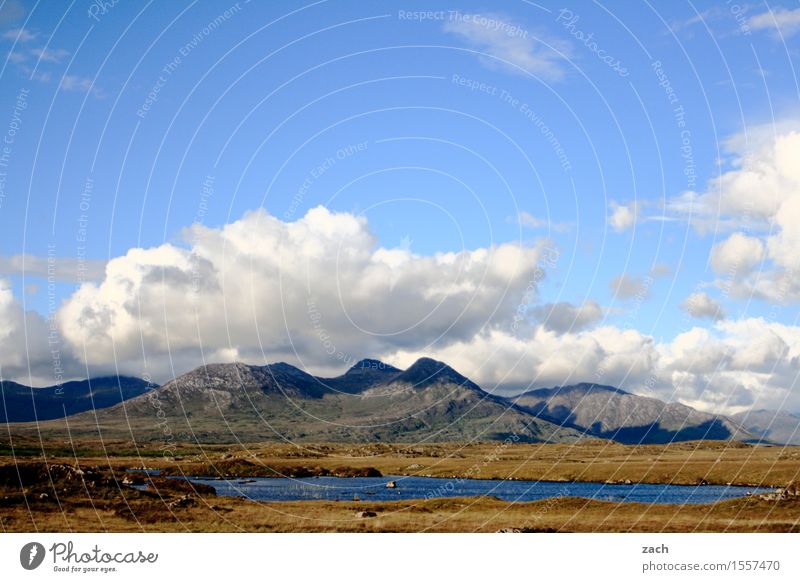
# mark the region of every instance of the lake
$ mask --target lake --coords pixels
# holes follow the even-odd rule
[[[336,477],[221,479],[191,477],[191,481],[214,486],[218,495],[245,497],[253,500],[266,501],[326,500],[331,501],[361,500],[382,501],[453,497],[494,496],[507,501],[533,501],[557,497],[583,497],[606,501],[673,504],[702,504],[740,497],[748,493],[765,493],[773,490],[768,488],[711,485],[699,486],[652,484],[610,484],[591,482],[561,482],[505,480],[456,479],[406,476],[386,476],[370,478],[344,478]],[[388,481],[396,482],[396,488],[386,488]]]

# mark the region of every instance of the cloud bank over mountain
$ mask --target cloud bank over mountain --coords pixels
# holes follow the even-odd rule
[[[668,400],[679,400],[703,410],[738,411],[755,404],[762,407],[800,404],[791,393],[800,355],[800,328],[754,318],[733,320],[710,316],[711,298],[704,296],[698,316],[711,317],[711,328],[692,326],[669,342],[660,342],[642,332],[606,324],[605,309],[596,302],[539,304],[537,287],[548,274],[550,242],[544,240],[529,246],[511,243],[423,257],[405,249],[379,247],[365,218],[317,207],[295,222],[284,222],[260,209],[218,229],[196,225],[183,232],[183,243],[135,249],[108,262],[102,281],[85,283],[57,309],[52,320],[24,311],[7,286],[0,290],[1,352],[4,378],[30,378],[52,384],[55,352],[66,377],[81,377],[88,370],[152,376],[161,382],[202,363],[242,361],[262,363],[285,359],[320,373],[338,372],[364,356],[376,356],[403,367],[424,355],[448,361],[487,388],[516,389],[596,381]]]

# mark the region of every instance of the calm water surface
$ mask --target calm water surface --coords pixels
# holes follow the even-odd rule
[[[673,504],[693,504],[710,503],[743,496],[747,493],[764,493],[772,490],[768,488],[711,485],[701,486],[651,484],[609,484],[590,482],[574,482],[512,481],[395,476],[371,478],[341,478],[337,477],[221,479],[192,477],[191,481],[213,486],[219,495],[244,497],[254,500],[269,501],[325,500],[334,501],[359,499],[377,501],[422,499],[438,497],[453,497],[494,496],[506,501],[532,501],[562,496],[581,497],[607,501]],[[396,488],[386,488],[388,481],[396,481]]]

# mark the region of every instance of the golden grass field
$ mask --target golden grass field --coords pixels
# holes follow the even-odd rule
[[[50,444],[43,455],[36,440],[17,441],[0,456],[0,521],[3,531],[173,531],[384,532],[413,531],[452,532],[492,532],[502,530],[581,532],[660,531],[800,532],[800,498],[767,501],[754,496],[708,505],[659,505],[594,501],[565,497],[526,503],[511,503],[489,497],[382,502],[353,501],[258,502],[195,491],[166,478],[153,479],[149,491],[139,491],[121,484],[127,469],[151,468],[174,474],[218,476],[303,475],[326,471],[338,474],[356,474],[372,467],[384,474],[471,478],[695,484],[699,483],[781,487],[800,477],[800,448],[757,446],[726,442],[694,442],[665,445],[628,446],[602,441],[555,445],[502,443],[407,445],[375,444],[366,445],[336,444],[297,445],[268,443],[243,446],[181,446],[167,459],[155,445],[135,447],[128,442],[81,442]],[[97,469],[80,476],[41,472],[46,464]],[[375,517],[359,517],[360,512],[375,512]],[[20,467],[25,476],[23,488],[19,483]]]

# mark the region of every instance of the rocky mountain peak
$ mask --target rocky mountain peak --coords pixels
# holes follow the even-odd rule
[[[400,382],[410,384],[416,388],[424,388],[434,384],[455,384],[464,386],[470,388],[479,389],[479,387],[467,378],[446,364],[430,358],[424,357],[419,359],[406,370],[393,378],[394,383]]]

